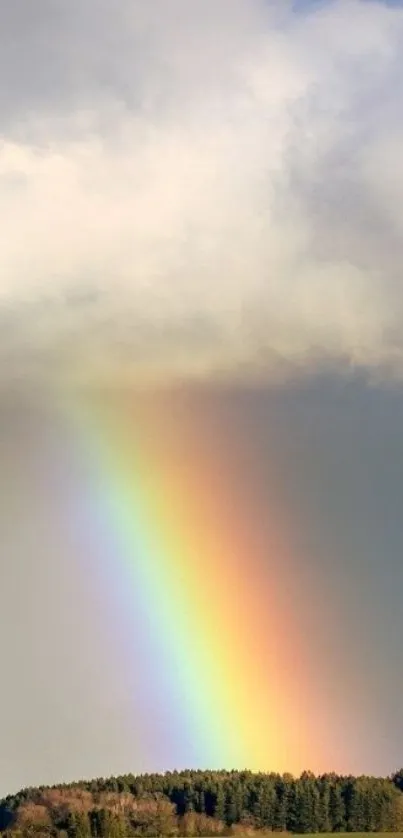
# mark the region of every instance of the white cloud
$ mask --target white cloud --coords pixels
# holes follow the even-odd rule
[[[298,16],[285,4],[240,0],[148,0],[147,4],[122,0],[112,6],[90,0],[51,8],[42,0],[36,26],[24,34],[27,67],[34,58],[30,88],[16,76],[8,94],[0,153],[0,215],[2,235],[0,254],[0,358],[2,377],[112,379],[204,374],[271,375],[279,360],[302,367],[328,356],[375,368],[386,365],[403,371],[403,319],[402,264],[403,186],[401,156],[403,133],[401,50],[403,46],[403,10],[361,0],[339,0]],[[39,45],[51,40],[53,52],[42,57]],[[10,19],[6,33],[19,22]]]

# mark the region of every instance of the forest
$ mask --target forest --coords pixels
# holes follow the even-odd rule
[[[403,769],[386,778],[342,776],[331,774],[316,776],[309,771],[296,778],[291,775],[254,773],[247,771],[187,771],[137,776],[128,775],[47,787],[25,789],[2,800],[0,804],[0,830],[3,838],[130,838],[134,836],[207,836],[277,832],[299,833],[360,832],[403,832]]]

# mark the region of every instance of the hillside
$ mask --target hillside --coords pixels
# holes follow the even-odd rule
[[[127,775],[56,786],[26,789],[3,800],[0,805],[0,830],[5,838],[50,838],[118,838],[160,835],[206,836],[260,830],[302,833],[329,832],[382,832],[403,830],[403,770],[387,778],[339,776],[332,773],[318,777],[306,771],[297,779],[290,775],[256,774],[247,771],[241,772],[184,771],[141,776]]]

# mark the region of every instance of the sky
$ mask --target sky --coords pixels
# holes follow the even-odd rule
[[[142,592],[129,593],[118,548],[97,537],[102,516],[88,475],[90,439],[74,430],[71,405],[84,405],[100,392],[122,417],[122,391],[140,403],[148,391],[183,394],[164,407],[151,434],[156,449],[169,415],[178,441],[176,456],[184,466],[205,444],[212,474],[235,473],[252,510],[243,516],[251,545],[278,507],[291,564],[282,568],[268,557],[274,590],[289,591],[292,627],[287,640],[287,668],[296,656],[305,675],[286,687],[296,705],[301,694],[301,729],[327,742],[323,754],[313,744],[308,769],[387,774],[399,767],[403,725],[399,702],[403,687],[401,598],[403,587],[401,501],[403,494],[403,301],[402,278],[403,6],[398,2],[343,0],[292,3],[287,0],[69,0],[0,0],[0,501],[1,658],[3,667],[0,796],[26,785],[116,773],[210,764],[208,751],[193,750],[171,708],[186,699],[161,700],[158,653],[150,653]],[[112,475],[104,468],[105,495],[112,493]],[[182,440],[182,428],[191,436],[191,454]],[[280,763],[274,753],[266,768],[276,770]],[[219,503],[230,497],[230,477]],[[290,771],[300,763],[290,755]]]

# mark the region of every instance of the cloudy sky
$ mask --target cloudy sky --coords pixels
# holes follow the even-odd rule
[[[87,591],[81,589],[73,544],[62,543],[57,525],[63,502],[49,483],[41,499],[34,495],[44,456],[53,400],[66,390],[169,385],[201,386],[210,411],[219,416],[231,392],[231,417],[252,461],[268,462],[268,439],[275,440],[282,489],[302,534],[308,579],[319,575],[344,627],[329,626],[329,648],[349,643],[364,695],[372,694],[373,704],[359,761],[340,760],[341,769],[385,772],[395,770],[403,728],[398,700],[403,688],[400,601],[403,592],[401,500],[403,496],[403,295],[401,271],[403,263],[403,4],[378,0],[115,0],[0,0],[0,452],[0,497],[1,589],[11,593],[2,607],[1,656],[8,680],[0,764],[0,795],[23,784],[145,767],[133,763],[126,698],[102,679],[109,653],[107,629],[93,621],[88,631]],[[65,638],[81,648],[80,660],[64,669]],[[71,714],[64,728],[54,707],[61,688]],[[51,535],[37,527],[38,515],[54,503]],[[48,657],[40,658],[41,639],[54,637]],[[106,699],[94,708],[91,700],[102,686]],[[76,593],[76,619],[67,606]],[[60,601],[51,597],[57,579]]]
[[[402,247],[401,182],[403,8],[362,0],[299,4],[299,13],[285,0],[221,0],[217,3],[152,0],[146,4],[121,0],[113,6],[106,1],[16,0],[0,5],[1,148],[0,153],[2,244],[0,257],[1,347],[2,379],[21,377],[45,379],[130,376],[192,374],[239,375],[240,365],[259,376],[284,366],[307,366],[329,356],[376,371],[386,368],[400,377],[402,368],[402,302],[399,273]]]

